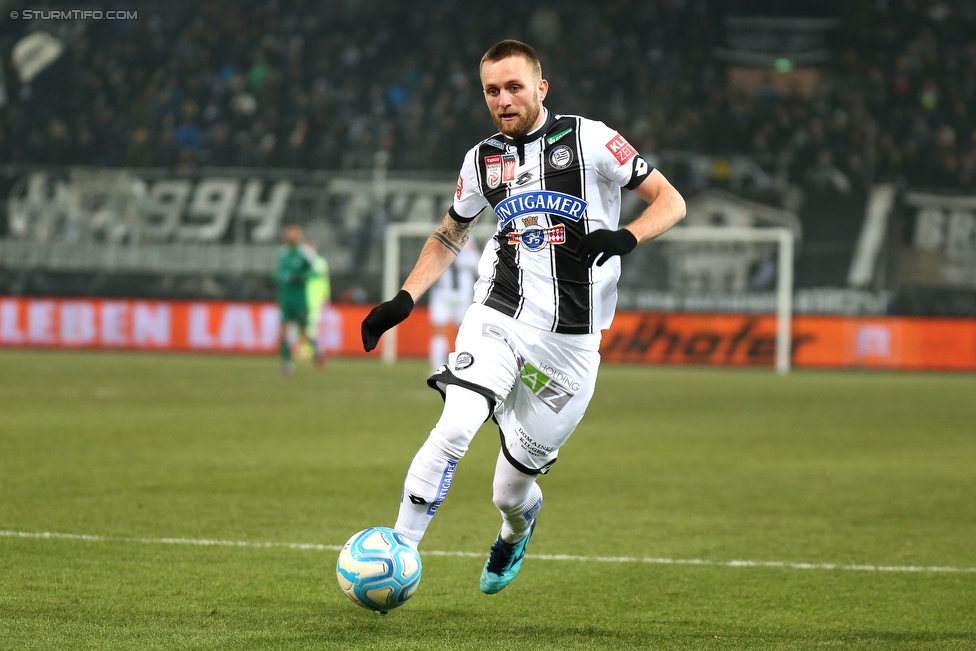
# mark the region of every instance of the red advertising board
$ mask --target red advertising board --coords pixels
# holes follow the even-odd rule
[[[116,300],[0,297],[0,346],[19,346],[38,347],[262,353],[276,352],[280,326],[278,306],[273,303],[256,302]],[[361,346],[360,324],[372,306],[341,306],[324,307],[321,320],[322,339],[327,350],[334,354],[349,355],[366,355]],[[426,356],[430,332],[424,308],[400,327],[400,351],[403,356]]]
[[[0,346],[265,353],[276,352],[280,316],[276,304],[263,302],[171,301],[0,297]],[[976,371],[976,319],[876,317],[796,316],[793,322],[793,364],[800,367],[922,369]],[[775,349],[775,319],[771,316],[620,312],[604,336],[601,350],[605,361],[638,363],[772,366]],[[322,316],[322,342],[332,355],[363,356],[359,325],[372,306],[335,305],[326,307]],[[399,328],[398,353],[405,357],[426,357],[431,331],[425,308],[418,308]]]
[[[976,370],[976,319],[947,319],[931,318],[808,316],[801,315],[794,318],[792,326],[792,361],[796,367],[874,368],[948,370]],[[616,315],[613,325],[604,335],[601,351],[605,360],[650,363],[771,366],[774,360],[776,321],[773,316],[680,314],[625,312]]]

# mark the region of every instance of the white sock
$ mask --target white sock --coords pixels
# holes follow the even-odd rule
[[[433,335],[430,340],[429,355],[431,367],[434,371],[441,366],[446,365],[448,360],[449,344],[447,337],[443,335]]]
[[[453,478],[457,463],[462,458],[474,436],[489,414],[488,402],[484,397],[472,391],[450,384],[446,389],[444,410],[438,422],[412,461],[405,478],[397,520],[394,529],[402,534],[416,546],[418,546],[435,512],[445,498]]]
[[[543,495],[541,489],[536,482],[537,475],[528,475],[514,468],[501,451],[498,457],[493,485],[493,501],[502,515],[501,536],[507,542],[512,543],[517,542],[528,535],[533,520],[541,507]]]

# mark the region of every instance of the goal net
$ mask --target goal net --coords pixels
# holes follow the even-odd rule
[[[794,230],[784,227],[678,226],[651,242],[643,245],[625,258],[618,288],[618,309],[663,312],[685,312],[774,314],[776,321],[774,366],[779,373],[789,372],[791,359]],[[407,222],[388,224],[385,236],[383,299],[388,300],[396,294],[415,263],[424,244],[437,224]],[[392,363],[397,360],[397,335],[395,328],[384,336],[382,355],[385,362]],[[494,221],[476,225],[474,234],[480,245],[494,234]]]

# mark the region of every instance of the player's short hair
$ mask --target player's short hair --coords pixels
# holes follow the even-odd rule
[[[492,46],[482,57],[479,69],[487,62],[497,62],[509,58],[518,56],[526,60],[534,72],[541,78],[542,74],[542,69],[541,62],[535,50],[529,45],[523,42],[512,39],[506,39]]]

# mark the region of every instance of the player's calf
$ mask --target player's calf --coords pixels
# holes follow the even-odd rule
[[[448,386],[444,411],[428,438],[413,459],[405,479],[397,521],[394,528],[418,546],[429,523],[438,508],[445,498],[453,480],[457,464],[467,450],[470,442],[488,415],[488,406],[484,397],[461,387]]]

